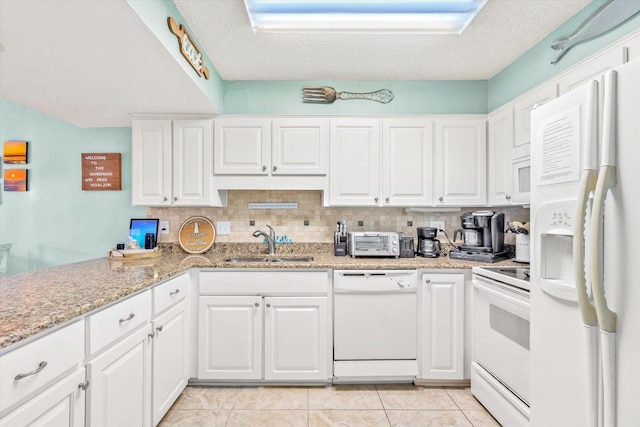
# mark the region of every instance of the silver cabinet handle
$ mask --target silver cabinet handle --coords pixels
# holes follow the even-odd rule
[[[259,307],[259,303],[256,302],[254,305],[256,306],[254,307]]]
[[[273,172],[276,172],[277,170],[277,166],[273,166],[272,169]]]
[[[155,333],[153,332],[152,332],[148,334],[148,337],[153,339],[155,337]]]
[[[19,374],[15,376],[15,381],[20,380],[24,378],[38,373],[44,369],[47,365],[47,361],[43,361],[39,363],[38,367],[34,370],[30,372],[23,374]]]
[[[505,195],[506,200],[511,200],[511,196],[509,195]]]
[[[87,390],[87,389],[89,385],[89,381],[87,380],[78,385],[78,388],[82,390]]]
[[[441,195],[438,200],[441,202],[443,202],[443,198]]]
[[[132,320],[135,316],[135,314],[134,313],[130,313],[130,315],[126,318],[121,318],[119,321],[120,325],[121,324],[128,321]]]
[[[180,291],[179,289],[178,289],[176,289],[168,294],[171,296],[177,295]]]
[[[263,172],[267,170],[267,168],[265,164],[264,166],[263,164],[262,169]]]
[[[374,200],[376,203],[378,202],[379,198],[377,197],[375,197]]]
[[[176,196],[174,196],[174,201],[178,201],[178,197]]]
[[[271,306],[268,302],[266,305],[267,308],[270,308]]]
[[[163,325],[161,325],[157,327],[156,330],[157,332],[161,332],[163,329]]]
[[[163,197],[163,199],[165,202],[169,200],[168,199],[167,197]]]
[[[386,197],[385,200],[386,203],[389,203],[390,199],[389,197]]]
[[[429,279],[425,279],[425,284],[429,285],[430,283],[431,285],[431,280]]]

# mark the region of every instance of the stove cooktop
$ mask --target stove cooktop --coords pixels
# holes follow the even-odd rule
[[[507,284],[521,288],[521,289],[530,290],[530,276],[529,267],[491,266],[484,266],[482,267],[473,267],[473,272],[480,275],[496,280],[501,281]]]

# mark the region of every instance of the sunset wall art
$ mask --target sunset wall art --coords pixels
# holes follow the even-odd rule
[[[8,169],[4,171],[4,191],[28,191],[27,182],[28,170],[24,169]]]
[[[4,144],[4,152],[3,156],[5,164],[27,164],[28,161],[27,156],[27,141],[6,141]]]

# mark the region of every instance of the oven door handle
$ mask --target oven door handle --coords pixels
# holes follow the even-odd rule
[[[506,293],[510,291],[501,292],[492,287],[478,282],[476,277],[473,283],[473,287],[492,296],[508,302],[515,305],[528,310],[530,306],[529,302],[525,302],[511,296]]]

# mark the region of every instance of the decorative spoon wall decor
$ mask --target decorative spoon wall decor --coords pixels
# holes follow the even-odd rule
[[[332,103],[337,99],[347,100],[362,99],[376,101],[382,103],[389,103],[394,98],[394,94],[390,90],[384,89],[373,92],[365,93],[337,92],[334,88],[326,86],[311,86],[303,88],[303,102],[310,103]]]

